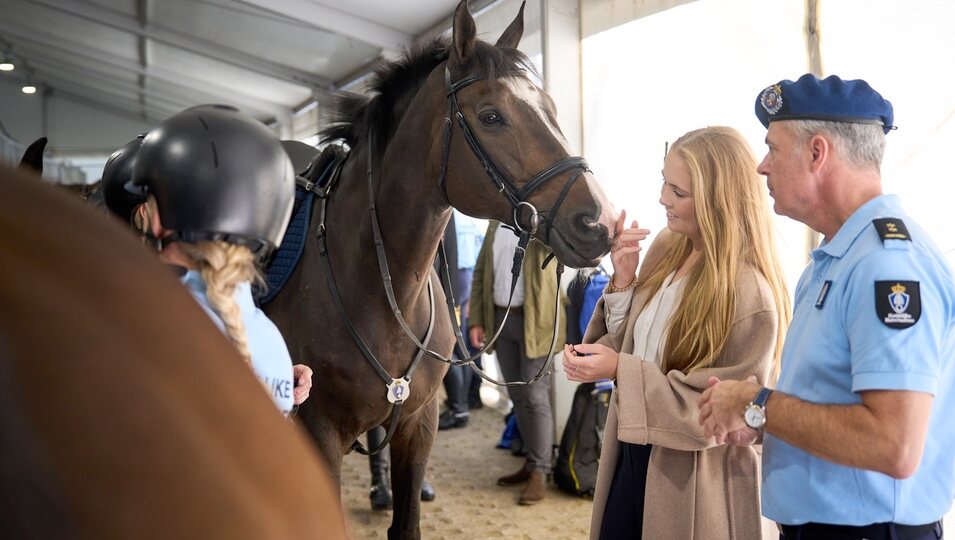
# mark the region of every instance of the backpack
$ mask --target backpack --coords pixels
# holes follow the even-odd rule
[[[575,393],[569,417],[562,435],[553,476],[555,483],[561,490],[577,495],[592,498],[595,490],[598,464],[609,407],[612,385],[611,381],[601,381],[594,383],[581,383]]]
[[[567,294],[568,298],[566,325],[566,335],[567,343],[580,343],[597,303],[610,279],[603,266],[599,266],[595,269],[584,269],[578,270],[577,275],[570,283]]]

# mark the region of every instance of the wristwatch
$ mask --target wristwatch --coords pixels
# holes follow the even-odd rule
[[[770,388],[763,387],[757,394],[753,401],[748,404],[745,409],[743,415],[744,420],[747,426],[757,430],[762,429],[766,421],[766,414],[765,405],[772,391]]]

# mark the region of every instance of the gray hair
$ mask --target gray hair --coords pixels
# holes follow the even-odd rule
[[[812,120],[792,120],[787,122],[797,144],[807,142],[813,135],[820,134],[826,136],[837,150],[838,154],[855,167],[864,168],[870,167],[879,172],[885,148],[885,136],[882,125]]]

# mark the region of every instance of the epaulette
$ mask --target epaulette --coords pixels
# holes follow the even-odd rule
[[[903,221],[897,218],[879,218],[871,220],[884,243],[887,240],[893,240],[912,241],[911,237]]]

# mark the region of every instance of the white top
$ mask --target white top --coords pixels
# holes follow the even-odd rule
[[[493,262],[493,298],[495,306],[504,307],[508,306],[508,299],[512,277],[513,256],[520,238],[509,229],[500,226],[495,233],[492,246]],[[522,306],[524,302],[523,268],[521,268],[521,276],[517,281],[512,300],[510,306]]]
[[[681,299],[684,289],[684,278],[673,281],[675,272],[667,276],[662,287],[652,297],[635,321],[633,336],[634,341],[633,354],[646,361],[661,364],[661,357],[666,338],[670,319]],[[605,293],[603,297],[605,302],[605,321],[608,332],[616,333],[627,319],[632,297],[632,290],[615,293]]]

